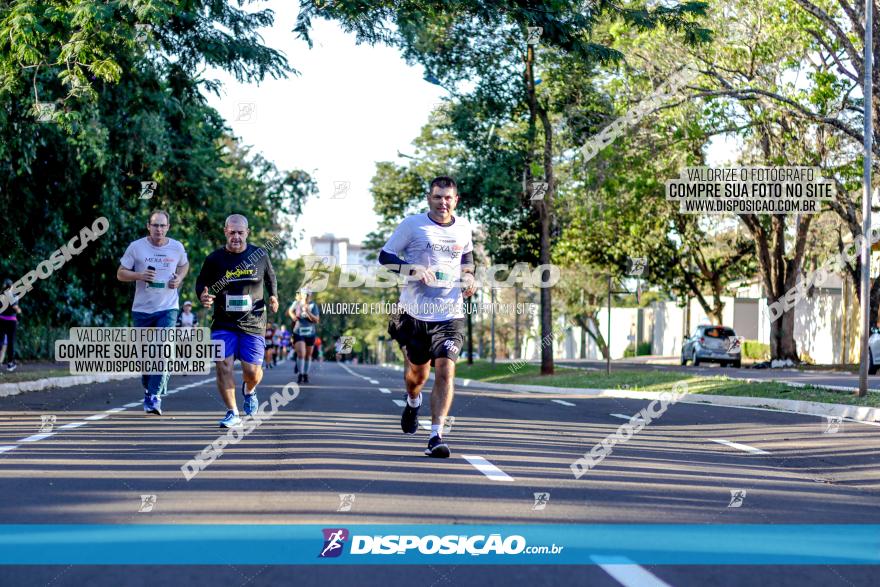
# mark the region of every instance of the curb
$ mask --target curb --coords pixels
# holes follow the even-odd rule
[[[820,417],[839,417],[861,422],[872,423],[880,422],[880,408],[783,399],[735,396],[726,396],[703,394],[685,394],[677,402],[740,408],[760,408]],[[608,397],[628,399],[655,399],[659,397],[658,392],[629,391],[616,389],[569,388],[532,385],[500,384],[468,379],[455,378],[455,384],[463,388],[476,387],[492,390],[601,397]],[[398,371],[404,370],[400,366],[384,364],[380,366]],[[758,383],[763,381],[751,380]],[[803,384],[796,384],[797,388]],[[433,378],[432,372],[429,379]]]
[[[100,383],[111,381],[129,379],[139,377],[141,375],[122,374],[102,374],[100,375],[81,375],[65,377],[53,377],[15,383],[0,384],[0,397],[12,396],[31,391],[41,391],[53,388],[62,388],[85,384]]]

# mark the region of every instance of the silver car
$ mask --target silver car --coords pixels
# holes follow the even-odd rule
[[[880,328],[876,326],[870,328],[870,334],[868,342],[869,350],[869,374],[875,375],[880,367]]]
[[[681,365],[687,365],[688,361],[692,361],[694,366],[698,366],[702,362],[717,362],[722,366],[731,365],[737,368],[741,367],[741,337],[737,336],[732,328],[718,325],[699,325],[693,335],[684,341],[681,352]]]

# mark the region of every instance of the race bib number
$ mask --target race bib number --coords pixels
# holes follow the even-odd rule
[[[454,278],[450,268],[440,266],[435,272],[435,276],[436,280],[433,286],[439,288],[448,289],[452,288],[454,284]]]
[[[163,289],[167,287],[166,283],[164,282],[147,282],[147,287],[151,289]]]
[[[247,294],[243,295],[226,295],[226,312],[249,312],[252,308],[252,300],[251,296]]]
[[[304,336],[311,336],[313,335],[315,331],[314,326],[304,326],[299,328],[298,333],[299,335]]]

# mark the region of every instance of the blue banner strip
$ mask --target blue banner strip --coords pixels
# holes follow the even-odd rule
[[[404,525],[173,525],[134,524],[130,525],[0,525],[0,564],[83,564],[106,565],[144,564],[144,551],[153,565],[276,564],[522,564],[587,565],[611,563],[662,565],[880,565],[880,525]],[[246,550],[233,546],[247,544]]]

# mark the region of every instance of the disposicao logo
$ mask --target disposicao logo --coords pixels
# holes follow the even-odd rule
[[[344,543],[349,538],[349,531],[344,528],[333,528],[329,529],[322,529],[324,537],[324,542],[323,547],[318,558],[329,558],[338,557],[342,554]]]

